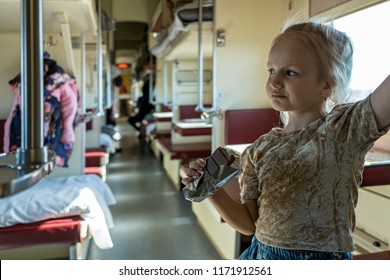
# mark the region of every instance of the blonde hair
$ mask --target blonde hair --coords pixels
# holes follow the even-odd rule
[[[320,22],[311,21],[302,23],[292,24],[288,21],[284,26],[281,33],[274,39],[273,44],[278,41],[282,37],[289,36],[300,41],[313,50],[318,59],[321,74],[327,79],[331,81],[332,93],[325,103],[324,114],[328,113],[333,106],[341,103],[346,100],[349,94],[349,84],[352,70],[353,50],[352,42],[348,35],[340,31],[329,25]],[[285,124],[285,119],[281,121]]]

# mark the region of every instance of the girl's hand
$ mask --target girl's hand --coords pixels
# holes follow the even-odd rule
[[[206,164],[205,160],[199,158],[195,160],[190,162],[188,167],[186,167],[184,171],[188,177],[183,178],[181,182],[185,185],[186,185],[194,181],[195,178],[202,175],[202,171],[203,172],[206,165]]]

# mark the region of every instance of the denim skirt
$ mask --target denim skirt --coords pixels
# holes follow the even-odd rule
[[[295,250],[286,249],[269,246],[257,240],[257,237],[253,236],[251,244],[239,257],[240,260],[348,260],[352,259],[352,254],[349,252],[325,252],[317,251]]]

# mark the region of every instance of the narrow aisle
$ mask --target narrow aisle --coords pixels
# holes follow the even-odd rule
[[[110,231],[114,245],[113,249],[105,250],[99,250],[92,241],[90,253],[90,259],[141,259],[146,260],[157,259],[221,259],[197,223],[191,208],[191,203],[185,200],[181,192],[176,191],[172,183],[166,174],[161,163],[153,154],[146,143],[138,139],[130,125],[124,120],[120,120],[117,125],[122,135],[122,151],[111,157],[107,172],[107,183],[111,188],[117,200],[117,204],[111,207],[115,225]]]

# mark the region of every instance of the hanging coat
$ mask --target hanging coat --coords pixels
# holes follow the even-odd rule
[[[43,133],[44,143],[51,149],[56,152],[56,165],[60,167],[68,167],[68,161],[73,149],[75,138],[75,133],[74,128],[76,115],[78,107],[78,89],[75,79],[64,71],[54,60],[46,59],[44,61],[45,70],[44,81],[44,116],[43,125],[44,129]],[[21,144],[21,119],[20,104],[21,100],[20,91],[20,74],[13,79],[9,83],[15,94],[14,101],[12,105],[11,111],[4,125],[4,144],[3,151],[6,152],[16,150]]]

